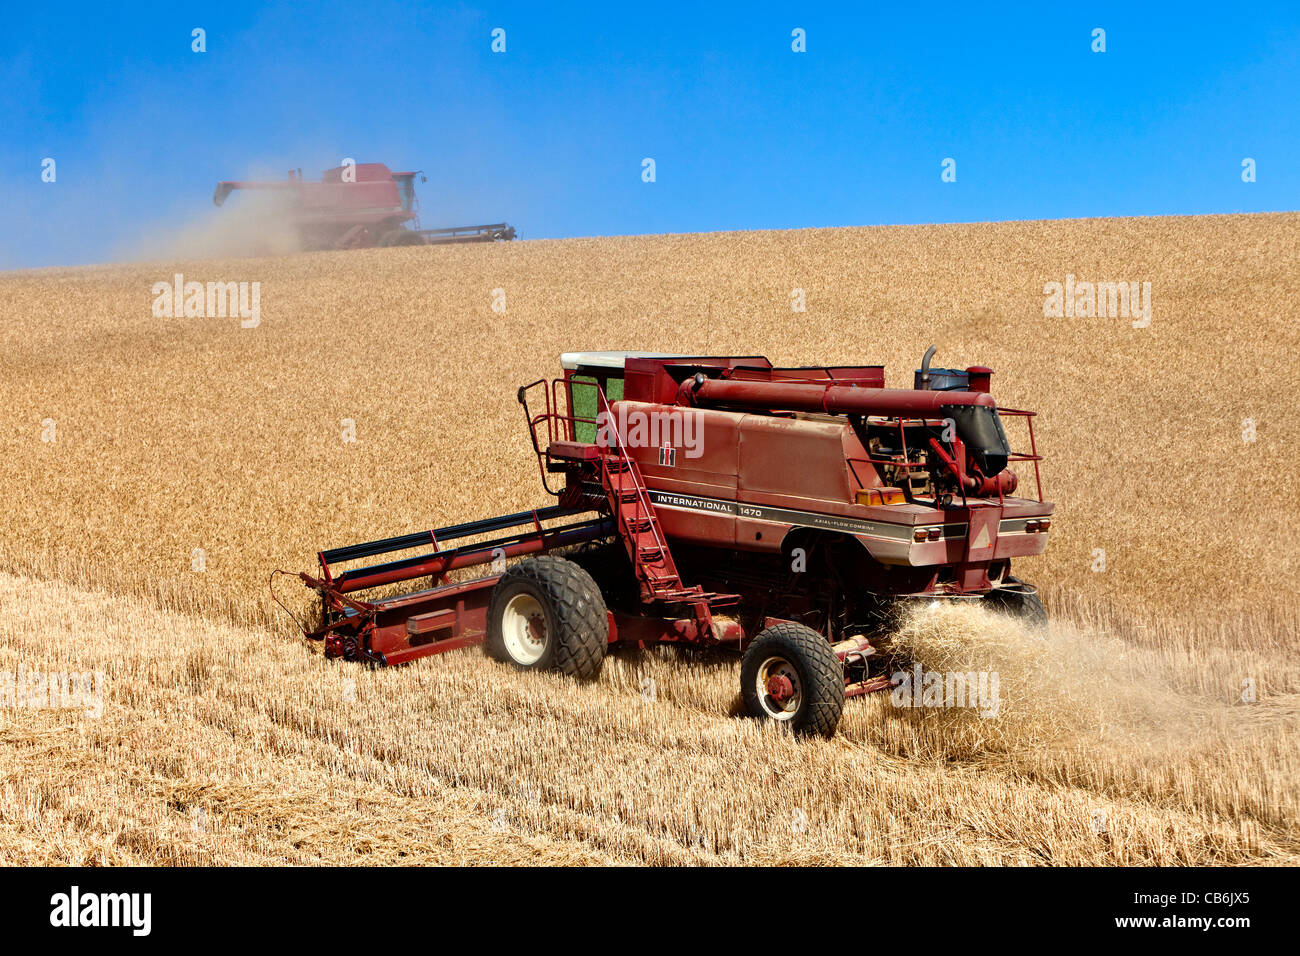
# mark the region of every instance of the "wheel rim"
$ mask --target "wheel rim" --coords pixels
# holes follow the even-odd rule
[[[767,715],[776,720],[791,720],[797,712],[803,699],[802,681],[796,668],[785,657],[771,656],[764,660],[756,673],[756,690],[760,705]]]
[[[530,665],[539,661],[546,649],[549,635],[544,610],[540,602],[530,594],[520,593],[510,599],[503,610],[501,624],[505,647],[513,660],[522,665]]]

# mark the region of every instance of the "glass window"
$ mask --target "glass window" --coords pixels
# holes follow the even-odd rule
[[[570,392],[571,414],[577,419],[589,419],[589,422],[575,422],[575,440],[588,443],[594,443],[596,439],[596,429],[595,420],[599,411],[603,408],[598,398],[598,388],[604,389],[606,400],[610,403],[621,400],[623,393],[623,381],[621,377],[602,375],[598,377],[593,375],[574,373],[570,379]]]

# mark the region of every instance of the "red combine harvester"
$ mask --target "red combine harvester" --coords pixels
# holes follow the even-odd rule
[[[299,234],[303,248],[313,250],[494,241],[507,241],[516,238],[515,230],[506,223],[426,229],[419,226],[414,179],[420,172],[393,172],[381,162],[338,167],[325,171],[320,183],[304,181],[301,170],[290,171],[285,181],[223,181],[218,184],[212,201],[220,208],[233,190],[273,191],[283,202],[283,213]]]
[[[1011,576],[1011,561],[1044,552],[1054,506],[1043,500],[1031,412],[997,408],[990,392],[990,369],[930,370],[931,347],[910,389],[886,389],[881,366],[777,368],[763,357],[692,357],[631,353],[565,353],[562,378],[536,381],[518,390],[545,489],[558,500],[548,507],[321,552],[319,574],[299,575],[322,598],[322,623],[307,636],[324,641],[325,655],[386,665],[484,642],[488,655],[526,669],[553,669],[582,679],[596,676],[609,645],[666,643],[742,649],[741,688],[748,711],[806,733],[833,734],[846,698],[891,687],[889,676],[872,672],[873,637],[884,632],[900,600],[975,600],[1044,625],[1047,617],[1034,588]],[[1030,453],[1012,452],[1001,419],[1010,416],[1026,421]],[[1013,463],[1031,463],[1036,497],[1018,497]],[[419,549],[417,554],[342,571],[341,564]],[[430,588],[392,595],[392,584],[429,577]],[[470,567],[487,573],[454,581],[450,574]]]

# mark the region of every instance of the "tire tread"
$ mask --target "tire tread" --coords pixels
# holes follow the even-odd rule
[[[742,693],[748,710],[757,716],[764,716],[753,686],[758,664],[771,652],[779,652],[784,656],[795,656],[804,673],[808,685],[805,692],[808,699],[804,712],[790,721],[795,733],[833,737],[843,709],[845,683],[843,666],[824,637],[807,626],[791,622],[780,622],[764,629],[746,650],[742,664]]]
[[[543,555],[522,561],[508,569],[496,586],[488,611],[488,632],[485,648],[489,656],[499,660],[512,661],[495,626],[500,611],[498,595],[504,595],[506,590],[502,585],[521,580],[529,582],[550,604],[556,627],[550,669],[585,681],[595,678],[602,667],[608,640],[608,621],[603,596],[588,572],[573,562],[559,556]]]

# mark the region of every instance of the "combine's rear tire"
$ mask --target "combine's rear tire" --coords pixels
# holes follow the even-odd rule
[[[773,720],[803,735],[833,736],[843,707],[845,686],[844,668],[824,637],[804,625],[782,622],[763,630],[743,654],[741,670],[741,690],[747,711],[753,716]]]
[[[485,650],[489,656],[527,670],[552,670],[581,679],[593,679],[601,669],[608,641],[608,619],[603,597],[589,574],[573,562],[560,557],[544,556],[524,560],[508,569],[495,586],[488,608]]]
[[[1019,619],[1031,630],[1042,631],[1047,629],[1049,621],[1046,609],[1036,590],[1024,587],[1023,583],[1013,579],[1011,587],[993,589],[982,600],[983,604],[991,610]]]

